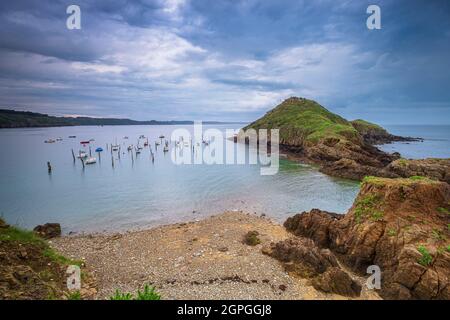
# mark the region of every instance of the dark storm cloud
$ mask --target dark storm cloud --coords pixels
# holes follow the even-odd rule
[[[58,114],[84,114],[96,116],[121,116],[145,119],[156,118],[200,118],[222,120],[252,120],[289,95],[299,95],[314,99],[349,118],[364,117],[374,121],[420,123],[423,119],[436,123],[448,122],[450,118],[450,56],[450,1],[376,1],[382,10],[382,30],[370,31],[365,26],[367,6],[374,1],[291,0],[265,1],[198,0],[82,1],[47,0],[35,1],[16,0],[0,2],[0,106]],[[65,10],[70,3],[80,5],[82,12],[82,30],[67,30]],[[389,108],[393,110],[391,119],[384,116]]]

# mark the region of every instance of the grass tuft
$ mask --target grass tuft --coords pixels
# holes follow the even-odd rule
[[[136,298],[133,294],[129,293],[121,292],[118,288],[116,291],[114,295],[110,297],[110,300],[160,300],[161,296],[156,292],[154,287],[151,287],[147,285],[146,284],[142,293],[139,289],[137,292]]]
[[[250,231],[245,235],[244,239],[244,243],[251,246],[255,246],[261,243],[261,241],[258,237],[259,233],[256,231]]]
[[[423,246],[419,246],[417,249],[422,255],[423,256],[419,259],[418,263],[424,266],[429,266],[432,262],[433,258],[432,256],[427,249]]]

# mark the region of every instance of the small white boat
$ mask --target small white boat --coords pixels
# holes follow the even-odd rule
[[[163,149],[163,152],[168,152],[169,150],[169,149],[166,145]]]
[[[46,143],[54,143],[57,141],[53,139],[49,139],[44,141]]]
[[[77,157],[81,159],[84,159],[88,157],[87,153],[83,151],[80,151]]]
[[[112,151],[118,151],[119,150],[119,146],[117,145],[113,146],[112,147]]]
[[[91,157],[87,159],[85,163],[88,164],[94,164],[96,163],[96,159],[95,157]]]

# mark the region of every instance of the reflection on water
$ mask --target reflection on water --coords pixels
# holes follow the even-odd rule
[[[154,143],[161,134],[169,138],[175,126],[107,126],[103,127],[77,127],[14,129],[0,130],[0,212],[8,221],[28,228],[44,222],[60,222],[64,231],[88,231],[121,230],[195,219],[229,210],[239,210],[266,215],[280,221],[295,213],[316,208],[343,213],[351,206],[358,189],[356,182],[332,178],[319,173],[315,168],[281,159],[279,173],[272,176],[261,176],[259,165],[176,165],[172,163],[169,153],[163,153],[161,145],[156,152]],[[81,147],[79,142],[94,139],[90,144],[93,155],[97,157],[97,163],[83,168],[80,160],[73,161],[71,149],[77,154],[81,148],[89,154],[89,149]],[[150,148],[144,148],[139,156],[127,151],[127,146],[131,144],[136,146],[140,135],[148,137],[154,153],[154,164],[151,159]],[[114,156],[114,165],[108,145],[117,141],[122,153]],[[46,144],[44,139],[63,137],[61,142]],[[220,125],[218,129],[239,128],[235,125]],[[93,151],[99,146],[105,150],[99,156]],[[48,174],[47,161],[51,161],[52,173]],[[192,126],[183,126],[191,131]]]

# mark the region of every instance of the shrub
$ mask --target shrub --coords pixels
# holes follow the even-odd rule
[[[419,246],[417,249],[422,255],[422,257],[418,261],[420,265],[426,266],[430,265],[433,259],[432,256],[427,249],[423,246]]]
[[[261,243],[260,239],[258,237],[259,233],[256,231],[250,231],[245,235],[244,240],[244,241],[247,245],[254,246],[255,246]]]
[[[160,296],[159,294],[155,292],[155,288],[154,287],[150,287],[147,285],[145,285],[144,290],[142,293],[140,290],[138,290],[136,299],[134,300],[160,300]]]
[[[114,295],[110,297],[110,300],[160,300],[161,296],[156,292],[154,287],[151,287],[147,285],[146,284],[142,293],[139,289],[135,298],[134,295],[130,293],[126,293],[122,292],[118,289],[116,291]]]

